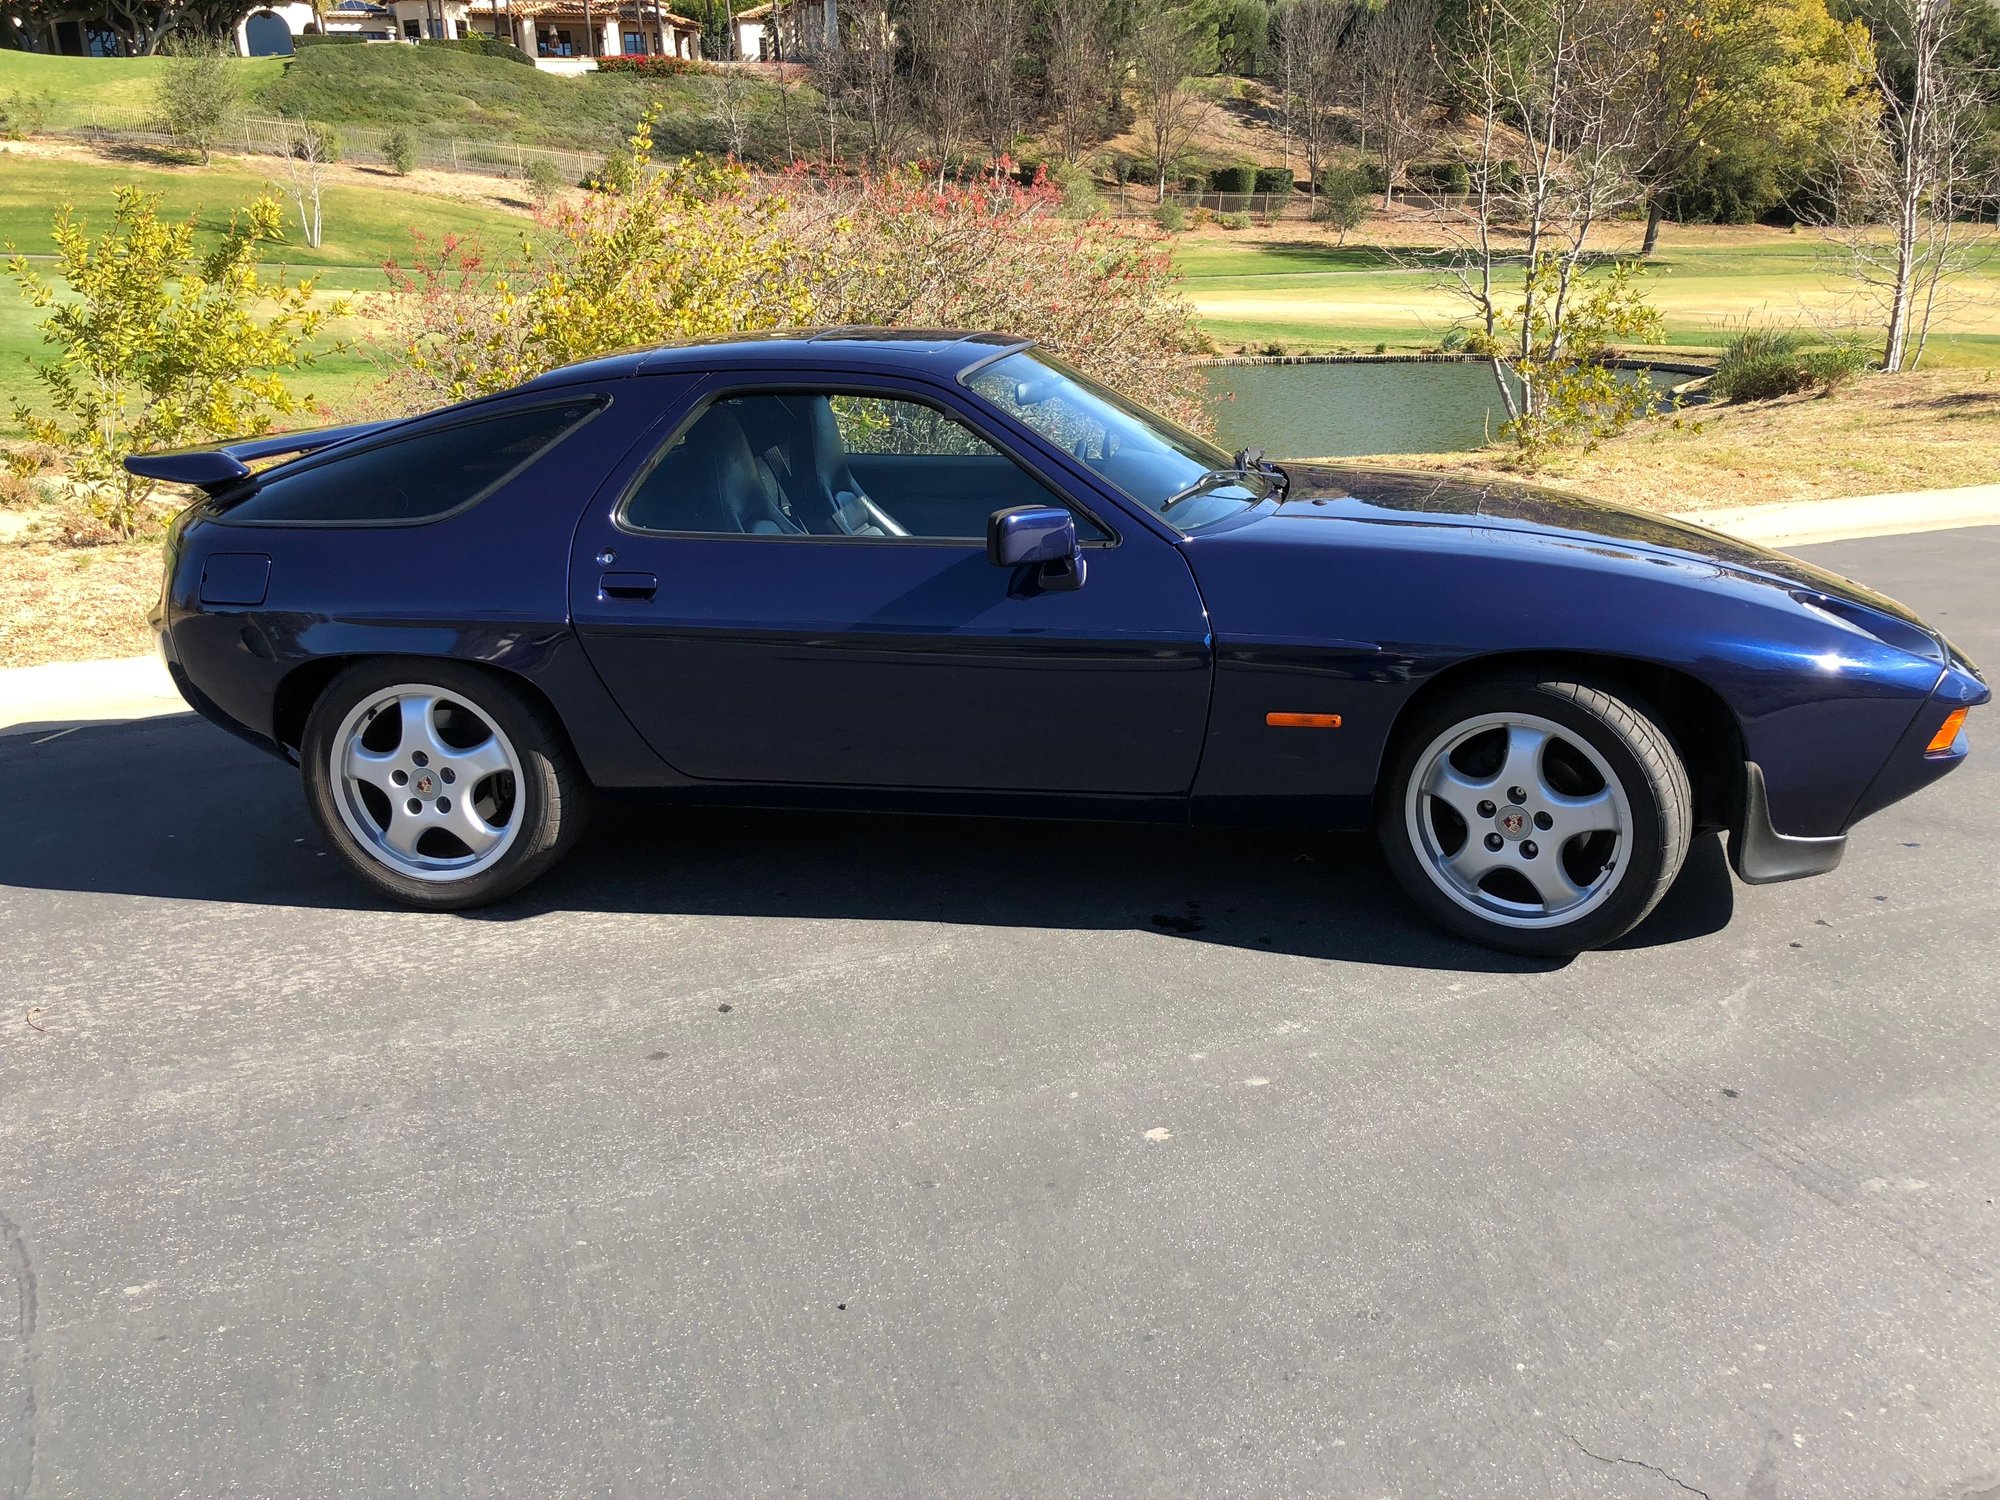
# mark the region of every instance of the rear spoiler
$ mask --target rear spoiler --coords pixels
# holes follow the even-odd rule
[[[242,440],[218,447],[128,455],[123,462],[129,472],[142,477],[193,486],[212,494],[250,475],[249,463],[265,459],[308,454],[379,432],[398,424],[400,418],[334,427],[298,431]]]

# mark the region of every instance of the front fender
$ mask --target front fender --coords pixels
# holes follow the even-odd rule
[[[1419,520],[1346,522],[1331,519],[1192,537],[1186,547],[1214,623],[1217,672],[1208,743],[1196,792],[1208,814],[1223,817],[1293,816],[1309,801],[1340,827],[1363,822],[1398,718],[1418,691],[1442,672],[1492,658],[1553,654],[1663,667],[1703,683],[1729,707],[1749,758],[1763,766],[1772,823],[1785,834],[1836,835],[1939,681],[1942,668],[1803,603],[1782,582],[1740,575],[1698,560],[1628,551],[1598,541]],[[1268,712],[1338,714],[1341,728],[1324,734],[1270,727]]]

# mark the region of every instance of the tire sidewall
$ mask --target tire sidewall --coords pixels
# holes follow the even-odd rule
[[[515,690],[491,673],[456,662],[410,658],[378,658],[348,668],[333,679],[312,707],[299,752],[307,805],[323,839],[366,884],[401,903],[436,910],[458,910],[490,903],[522,888],[558,857],[566,844],[565,827],[578,810],[565,806],[561,761],[568,750]],[[334,737],[347,714],[358,703],[388,687],[413,683],[434,686],[446,695],[462,697],[493,719],[514,747],[522,769],[515,788],[521,825],[506,853],[492,865],[463,879],[433,882],[414,878],[383,865],[357,840],[340,813],[331,764]]]
[[[1398,734],[1378,799],[1375,822],[1385,857],[1410,896],[1441,926],[1484,945],[1535,956],[1566,956],[1611,942],[1640,923],[1658,902],[1670,845],[1666,830],[1671,789],[1662,786],[1625,737],[1599,716],[1545,682],[1523,679],[1471,685],[1430,707]],[[1410,836],[1405,811],[1409,783],[1424,752],[1452,726],[1483,714],[1531,714],[1552,721],[1588,744],[1605,758],[1630,801],[1634,823],[1620,854],[1619,885],[1603,903],[1572,922],[1552,927],[1522,928],[1487,920],[1457,903],[1438,887]],[[1629,697],[1609,692],[1629,713],[1645,714]]]

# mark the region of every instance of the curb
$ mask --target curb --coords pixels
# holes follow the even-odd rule
[[[1673,517],[1766,546],[1783,547],[2000,524],[2000,483],[1942,490],[1715,508],[1698,508],[1675,512]]]
[[[0,670],[0,738],[33,734],[41,742],[95,723],[116,722],[190,712],[157,654],[129,658],[64,663]]]

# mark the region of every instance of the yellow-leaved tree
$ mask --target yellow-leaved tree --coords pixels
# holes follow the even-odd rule
[[[548,369],[620,348],[801,324],[813,315],[809,254],[784,231],[785,199],[757,190],[742,167],[709,159],[680,160],[655,170],[652,162],[654,106],[635,128],[615,183],[599,182],[578,201],[552,202],[535,234],[524,239],[514,261],[490,266],[477,247],[451,237],[423,247],[412,263],[387,266],[393,291],[376,310],[391,329],[399,396],[413,406],[505,389]]]
[[[91,512],[111,532],[128,538],[141,528],[156,485],[121,468],[128,453],[269,431],[275,418],[310,408],[312,397],[292,390],[285,378],[313,364],[323,351],[310,347],[328,318],[345,312],[345,303],[317,303],[313,278],[295,282],[259,270],[260,247],[283,239],[279,204],[263,196],[235,214],[218,244],[204,254],[197,251],[195,220],[162,220],[159,196],[128,185],[117,190],[110,228],[95,238],[67,204],[57,211],[52,228],[55,274],[47,278],[16,253],[7,268],[27,302],[49,314],[39,325],[43,343],[60,351],[54,359],[32,360],[43,400],[16,404],[15,417],[31,437],[60,451]]]

